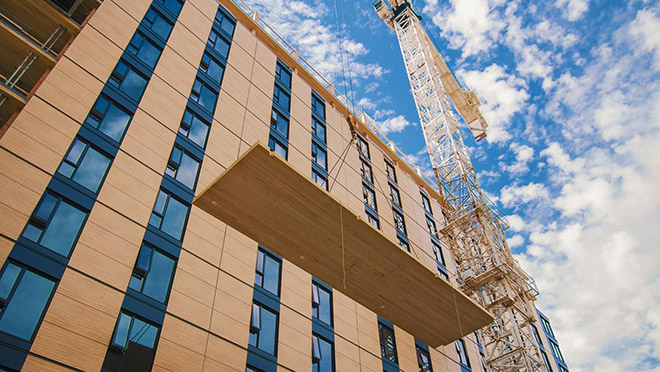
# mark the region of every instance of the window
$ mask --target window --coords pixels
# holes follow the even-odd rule
[[[151,371],[159,328],[133,315],[130,315],[122,311],[119,316],[108,353],[107,352],[101,371],[134,372],[146,372]]]
[[[321,118],[325,118],[325,106],[322,100],[318,98],[314,95],[312,95],[312,111],[316,114]]]
[[[373,175],[371,166],[369,165],[367,161],[363,160],[361,160],[361,174],[363,178],[373,184]]]
[[[191,190],[194,190],[200,165],[200,161],[195,158],[178,146],[174,145],[165,173],[180,182]]]
[[[271,129],[276,131],[286,138],[287,136],[288,138],[289,120],[285,116],[279,113],[276,109],[272,109],[271,120],[271,126],[270,124]]]
[[[263,371],[254,367],[252,367],[248,365],[246,368],[246,372],[263,372]]]
[[[326,139],[326,128],[324,124],[316,118],[312,118],[312,134],[325,143]]]
[[[544,361],[544,363],[548,372],[552,372],[551,365],[547,355],[543,350],[540,350],[540,352]]]
[[[218,101],[218,93],[214,90],[208,85],[198,78],[197,78],[194,83],[190,97],[192,100],[198,103],[203,107],[213,114],[215,110],[217,99]]]
[[[393,214],[395,226],[398,232],[402,233],[402,234],[406,235],[406,230],[404,218],[403,214],[393,209]]]
[[[208,45],[212,47],[218,54],[226,60],[228,56],[230,45],[217,31],[212,29],[209,36]]]
[[[276,296],[279,296],[281,265],[281,260],[280,260],[271,254],[260,248],[258,251],[255,279],[255,284]]]
[[[200,70],[204,72],[214,81],[218,83],[221,83],[223,77],[224,71],[224,66],[210,55],[209,53],[205,53],[200,64]]]
[[[290,108],[290,95],[278,86],[276,84],[274,88],[273,98],[273,102],[277,103],[277,104],[288,112]]]
[[[327,169],[327,156],[326,151],[317,144],[314,142],[312,142],[312,161],[324,169]]]
[[[381,352],[382,357],[384,360],[388,360],[398,365],[396,346],[394,331],[392,328],[386,325],[381,322],[378,322],[379,335]]]
[[[188,138],[195,143],[204,149],[206,142],[210,125],[199,116],[190,110],[186,110],[183,117],[180,128],[179,129],[179,133]]]
[[[536,326],[532,324],[531,326],[536,340],[539,345],[541,346],[543,345],[541,340],[540,335]]]
[[[397,183],[396,172],[394,167],[390,162],[386,160],[385,162],[386,168],[386,172],[388,177],[392,182]]]
[[[140,250],[129,285],[130,288],[162,303],[166,301],[171,283],[175,266],[175,260],[169,256],[154,248],[147,244],[143,244]]]
[[[327,181],[326,177],[317,171],[313,169],[312,170],[312,178],[314,182],[315,182],[323,188],[327,190]]]
[[[374,191],[367,185],[363,183],[363,196],[365,205],[370,206],[373,210],[377,210],[377,208]]]
[[[398,243],[403,249],[409,252],[410,252],[410,247],[408,241],[407,241],[403,238],[402,237],[397,235]]]
[[[432,215],[432,211],[430,201],[428,197],[422,192],[420,190],[420,192],[422,199],[424,210],[428,213]]]
[[[432,372],[432,368],[431,363],[429,352],[418,346],[416,346],[417,359],[419,368],[419,372]]]
[[[272,355],[276,355],[277,337],[277,331],[278,315],[274,312],[258,303],[253,303],[253,304],[250,328],[249,343],[252,346]]]
[[[442,251],[440,245],[439,245],[435,242],[432,241],[432,244],[435,256],[437,262],[443,264],[441,265],[445,266],[445,263]]]
[[[99,130],[115,141],[120,142],[131,118],[131,115],[123,109],[119,107],[116,103],[105,96],[101,95],[96,102],[90,113],[85,121],[85,123]]]
[[[22,236],[46,248],[63,256],[68,257],[77,239],[81,229],[88,214],[56,195],[46,192],[30,218]]]
[[[0,331],[14,336],[26,341],[31,340],[54,290],[55,282],[22,266],[7,261],[0,277]]]
[[[287,158],[287,153],[288,151],[286,146],[272,136],[270,136],[269,141],[269,146],[270,150],[276,152],[286,160]]]
[[[368,144],[362,137],[358,136],[357,139],[357,145],[359,153],[367,159],[370,159],[369,151],[369,147]]]
[[[186,220],[189,207],[185,204],[174,197],[167,192],[161,189],[159,193],[150,219],[149,224],[178,240],[181,240]]]
[[[135,101],[139,101],[143,94],[148,82],[148,79],[138,72],[124,61],[120,61],[112,73],[108,82],[119,89]]]
[[[234,30],[235,26],[235,23],[221,12],[218,12],[215,21],[220,24],[220,28],[224,31],[229,35],[233,35]]]
[[[377,229],[379,229],[379,220],[377,216],[369,212],[366,213],[367,217],[367,220],[371,225]]]
[[[181,0],[156,0],[160,3],[168,10],[174,15],[178,16],[179,13],[183,5]]]
[[[60,166],[57,172],[95,193],[97,192],[105,175],[110,165],[111,159],[97,150],[88,143],[78,138],[76,138]]]
[[[168,39],[173,27],[172,23],[167,20],[158,12],[152,7],[147,12],[142,22],[144,24],[156,34],[165,41]],[[173,3],[177,3],[177,1],[168,1]],[[174,14],[178,14],[178,12]],[[180,5],[179,8],[180,11]]]
[[[138,31],[134,35],[126,49],[126,51],[135,56],[149,67],[154,68],[161,54],[162,50],[141,33]]]
[[[397,206],[402,208],[401,203],[399,191],[394,185],[390,184],[389,183],[390,194],[392,203]]]
[[[560,361],[563,362],[565,362],[562,354],[559,348],[558,343],[557,345],[554,341],[550,340],[550,344],[553,355]]]
[[[332,293],[324,287],[314,282],[312,284],[312,307],[313,317],[332,327]]]
[[[288,69],[287,69],[278,62],[276,66],[276,70],[275,75],[278,80],[286,87],[290,89],[291,85],[291,74]]]
[[[550,336],[554,338],[554,334],[550,324],[549,321],[542,316],[540,317],[541,323],[545,332],[546,333]]]
[[[468,358],[464,340],[463,339],[455,340],[455,344],[459,360],[460,363],[468,367],[470,367],[469,359]]]
[[[313,333],[312,344],[312,352],[313,372],[334,372],[333,343]]]
[[[437,238],[437,231],[435,223],[433,219],[427,216],[426,218],[427,226],[429,233],[433,236]]]

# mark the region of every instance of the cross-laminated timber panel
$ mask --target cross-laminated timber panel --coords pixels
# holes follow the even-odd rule
[[[433,347],[447,344],[492,322],[493,318],[481,307],[362,219],[327,192],[260,143],[256,143],[210,185],[197,196],[194,202],[197,206],[300,267]]]

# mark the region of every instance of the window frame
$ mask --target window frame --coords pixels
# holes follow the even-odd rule
[[[381,352],[381,356],[382,360],[393,363],[398,365],[398,352],[396,344],[396,339],[395,335],[394,328],[390,326],[380,320],[378,321],[379,341]],[[391,333],[392,349],[392,356],[387,356],[387,343],[388,335],[384,334],[384,329]]]
[[[250,336],[248,341],[248,345],[257,349],[264,353],[277,357],[278,352],[279,332],[279,319],[280,315],[278,311],[276,311],[270,307],[265,305],[253,299],[250,321]],[[264,310],[269,312],[275,316],[273,347],[273,354],[265,350],[260,347],[261,333],[263,324],[261,311]],[[253,346],[251,338],[252,335],[255,335],[255,343]],[[255,316],[255,309],[259,308],[259,315]]]
[[[274,296],[278,298],[281,296],[282,277],[283,263],[281,258],[275,255],[264,248],[260,246],[258,249],[256,266],[255,267],[255,288],[258,287],[262,289],[269,294]],[[266,264],[268,257],[277,264],[277,289],[276,293],[273,292],[265,287],[266,278],[267,276],[266,269],[268,265]],[[257,277],[261,277],[261,285],[257,281]]]
[[[159,303],[167,304],[169,299],[178,261],[179,260],[164,250],[160,249],[156,246],[145,241],[144,240],[137,255],[129,283],[128,288],[129,288]],[[165,295],[163,301],[161,301],[143,292],[145,284],[153,267],[152,267],[155,254],[159,254],[171,260],[172,260],[172,268],[168,282],[165,288]],[[140,259],[145,249],[150,250],[148,266],[147,268],[140,267]],[[132,287],[134,277],[138,276],[141,281],[139,290]]]
[[[185,235],[186,228],[190,212],[191,205],[179,197],[173,192],[161,187],[156,197],[148,223],[149,226],[151,226],[165,235],[179,242],[182,242]],[[178,237],[173,236],[166,231],[162,230],[162,226],[165,219],[170,201],[172,198],[187,208],[184,218],[182,222],[181,230]],[[163,203],[162,212],[158,212],[156,211],[161,193],[165,194],[167,198]],[[157,226],[151,223],[155,215],[161,219]]]
[[[76,136],[72,142],[56,171],[56,173],[84,189],[94,194],[98,194],[108,174],[113,162],[114,157],[109,154],[101,148],[97,146],[92,142],[80,136]],[[85,158],[89,153],[90,150],[94,151],[106,158],[108,161],[102,175],[98,179],[98,183],[95,189],[93,190],[73,179],[78,173]],[[69,158],[77,143],[81,142],[84,147],[79,153],[75,162],[67,158]],[[69,176],[67,175],[63,169],[64,165],[72,168]]]

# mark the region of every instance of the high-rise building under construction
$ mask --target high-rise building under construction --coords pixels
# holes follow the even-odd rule
[[[447,239],[451,203],[390,143],[321,76],[244,3],[222,0],[4,0],[0,5],[0,190],[0,370],[15,371],[285,371],[485,371],[493,362],[488,341],[479,336],[485,327],[505,339],[490,309],[463,292],[459,262]],[[547,318],[535,309],[526,330],[534,336],[540,370],[568,371]]]

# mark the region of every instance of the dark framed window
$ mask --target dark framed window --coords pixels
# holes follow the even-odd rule
[[[223,38],[216,30],[212,29],[209,37],[208,44],[222,57],[226,60],[227,59],[230,47],[230,43]]]
[[[428,213],[432,215],[433,213],[432,214],[431,204],[429,198],[424,193],[420,191],[420,194],[422,199],[424,210]]]
[[[328,185],[327,184],[327,178],[316,170],[312,169],[312,177],[313,181],[317,183],[318,185],[327,190]]]
[[[146,88],[149,79],[143,75],[134,68],[124,61],[120,60],[110,77],[108,83],[116,87],[128,96],[137,102],[139,101]]]
[[[103,362],[102,371],[125,372],[146,372],[151,371],[157,339],[161,328],[134,315],[121,311],[114,332],[109,349]]]
[[[324,142],[326,141],[326,128],[324,124],[316,118],[312,117],[312,134]]]
[[[279,297],[280,291],[281,261],[280,259],[261,248],[258,251],[255,279],[255,285],[259,286],[274,295]]]
[[[429,233],[433,236],[437,238],[437,229],[435,223],[435,221],[431,218],[427,216],[426,218],[427,226]]]
[[[544,330],[546,334],[550,335],[549,336],[554,338],[554,334],[551,326],[548,320],[543,317],[540,317],[541,323]]]
[[[313,317],[332,327],[333,325],[333,315],[332,292],[315,282],[312,282],[312,312]]]
[[[416,345],[417,360],[418,362],[419,372],[433,372],[432,368],[430,356],[429,352],[420,347]]]
[[[254,301],[253,306],[250,327],[249,344],[271,355],[276,355],[277,351],[278,316],[276,312]]]
[[[541,355],[545,365],[548,372],[550,372],[552,371],[550,362],[546,353],[542,350],[540,350]]]
[[[211,56],[209,53],[205,53],[202,58],[200,65],[200,70],[207,74],[212,80],[218,83],[221,83],[223,76],[225,70],[224,65]]]
[[[133,55],[153,69],[156,65],[162,52],[162,50],[148,38],[138,31],[134,35],[126,49],[127,52]]]
[[[377,215],[372,214],[371,211],[370,213],[368,210],[366,214],[368,223],[369,223],[377,229],[381,228],[380,227],[379,219]]]
[[[178,199],[165,190],[161,189],[157,197],[156,201],[149,223],[151,225],[177,240],[181,240],[187,217],[189,206]]]
[[[23,232],[22,236],[44,247],[65,257],[69,256],[82,228],[88,213],[80,209],[69,202],[58,196],[47,191],[40,201],[28,222]]]
[[[55,288],[56,282],[22,265],[7,261],[0,275],[0,331],[29,342],[33,338],[36,328],[41,320]]]
[[[167,299],[173,276],[175,267],[175,259],[152,246],[143,243],[136,261],[131,279],[129,283],[129,288],[141,293],[161,303],[165,303]]]
[[[532,324],[531,323],[532,330],[536,340],[539,345],[542,346],[543,344],[541,340],[540,335],[536,326]]]
[[[558,344],[556,344],[553,340],[549,340],[550,346],[551,346],[551,350],[553,354],[556,358],[562,362],[565,362],[562,354],[560,349],[559,348]]]
[[[398,188],[392,184],[389,184],[389,188],[390,192],[391,200],[393,204],[401,208],[402,207],[401,203],[400,194]]]
[[[396,364],[398,364],[397,352],[396,347],[396,343],[393,329],[379,321],[378,324],[380,345],[381,351],[381,355],[384,360],[388,360]]]
[[[213,114],[215,110],[216,105],[218,98],[218,93],[214,89],[204,82],[201,79],[197,78],[194,83],[190,96],[191,99],[199,104]]]
[[[287,147],[278,140],[276,139],[272,136],[270,136],[269,141],[269,146],[270,150],[276,152],[286,160],[288,151]]]
[[[210,126],[206,121],[192,111],[188,109],[184,114],[179,130],[179,133],[188,138],[201,147],[205,148]]]
[[[216,15],[215,21],[220,24],[220,28],[229,35],[232,36],[235,28],[235,22],[229,18],[223,13],[219,11]]]
[[[110,166],[111,159],[84,140],[76,137],[69,150],[57,171],[59,173],[94,193],[98,192],[98,190]]]
[[[327,154],[325,150],[320,146],[313,141],[312,142],[312,151],[311,153],[312,157],[312,161],[324,169],[327,169]]]
[[[278,86],[276,84],[274,88],[273,98],[273,102],[277,103],[278,105],[288,112],[290,109],[290,94]]]
[[[106,96],[101,95],[96,102],[87,118],[86,117],[85,123],[97,129],[115,141],[120,142],[132,117],[128,112]]]
[[[393,213],[395,228],[396,226],[397,231],[405,235],[407,234],[406,229],[405,222],[403,214],[394,209],[393,208]]]
[[[470,365],[466,349],[466,347],[465,343],[463,339],[455,340],[455,344],[459,360],[460,363],[468,367],[470,367]]]
[[[201,162],[190,154],[178,146],[175,145],[172,152],[166,168],[165,173],[180,182],[191,190],[194,190]]]
[[[145,25],[150,29],[156,34],[164,40],[168,39],[173,27],[173,24],[157,11],[152,7],[147,12],[142,22]],[[171,0],[170,3],[179,3],[175,0]],[[179,8],[180,11],[180,5]]]
[[[361,160],[361,174],[363,178],[372,184],[373,184],[373,174],[371,166],[368,162],[362,159]]]
[[[157,2],[161,4],[169,11],[174,15],[177,16],[180,12],[183,5],[183,2],[180,0],[156,0]]]
[[[312,95],[312,111],[316,114],[321,118],[325,118],[325,105],[323,101],[314,95]]]
[[[393,164],[386,160],[385,163],[386,168],[386,172],[387,176],[392,182],[397,183],[397,181],[396,172]]]
[[[289,124],[289,120],[275,109],[272,109],[271,118],[271,126],[270,124],[271,129],[276,131],[286,138],[288,136]]]
[[[363,183],[363,197],[365,205],[370,206],[373,210],[377,210],[377,207],[375,193],[369,186]]]
[[[287,68],[282,65],[278,62],[276,65],[275,77],[286,87],[290,89],[291,87],[291,78],[292,78],[291,74]]]
[[[312,339],[312,360],[313,372],[334,372],[334,346],[332,342],[318,335],[313,334]]]
[[[370,159],[369,146],[365,139],[360,136],[357,136],[357,147],[360,155],[367,159]]]
[[[408,241],[401,237],[402,236],[397,235],[398,243],[403,249],[409,252],[410,252],[410,247]]]

